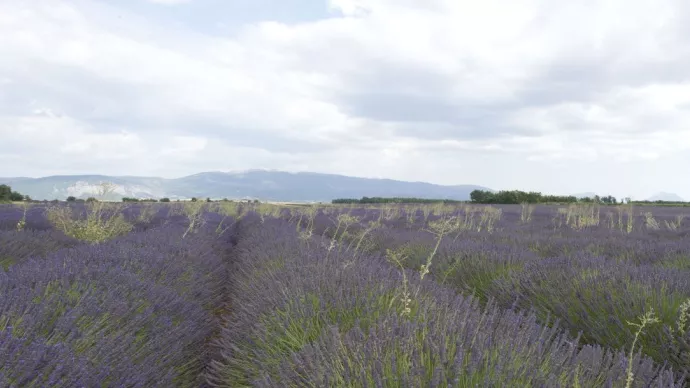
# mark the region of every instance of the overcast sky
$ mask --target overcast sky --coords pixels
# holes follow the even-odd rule
[[[125,0],[0,0],[0,176],[38,176],[88,173],[176,177],[199,172],[262,168],[292,171],[311,171],[449,184],[477,184],[496,189],[518,189],[567,194],[590,191],[643,198],[660,191],[675,192],[690,201],[690,9],[688,1],[588,0],[573,2],[543,0]]]

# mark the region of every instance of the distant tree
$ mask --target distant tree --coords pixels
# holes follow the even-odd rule
[[[367,197],[365,196],[360,199],[346,198],[332,199],[331,204],[423,204],[446,203],[460,203],[464,201],[445,199],[433,199],[425,198],[403,197]]]
[[[10,186],[3,184],[1,185],[0,186],[0,201],[10,201],[11,199],[12,190]]]
[[[77,198],[73,196],[68,196],[66,199],[67,202],[76,202]]]
[[[491,191],[480,190],[476,189],[478,190],[473,190],[470,194],[470,198],[472,202],[479,203],[489,203],[493,202],[494,196],[494,195]]]
[[[520,192],[516,190],[506,191],[500,191],[494,195],[494,203],[503,204],[517,204],[521,202],[522,196]]]
[[[15,202],[24,200],[24,196],[20,193],[13,191],[10,194],[10,201],[14,201]]]
[[[160,202],[164,202],[167,203],[172,201],[169,198],[165,197],[166,198],[162,198],[161,197]]]
[[[493,193],[487,190],[473,190],[470,194],[470,198],[473,203],[490,204],[509,204],[532,203],[574,203],[579,200],[574,196],[550,195],[543,195],[539,192],[526,192],[518,190],[504,190]]]
[[[86,202],[98,202],[98,200],[94,197],[90,197],[86,199]]]
[[[209,196],[206,200],[206,202],[212,202],[212,201]]]
[[[24,195],[24,196],[23,200],[27,202],[31,202],[32,200],[30,196],[28,195]]]
[[[191,200],[191,202],[197,202],[197,198],[196,197],[192,197]]]
[[[617,204],[617,199],[614,197],[610,195],[607,196],[599,198],[601,202],[608,205],[613,205]]]
[[[8,185],[2,184],[4,185],[0,185],[0,202],[17,201],[23,201],[29,196],[25,196],[18,192],[12,190],[12,188]]]

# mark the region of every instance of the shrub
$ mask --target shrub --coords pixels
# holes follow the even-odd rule
[[[82,218],[79,213],[75,213],[76,208],[67,206],[55,206],[47,209],[47,218],[55,227],[67,235],[75,238],[93,243],[99,243],[128,233],[132,230],[133,225],[126,221],[119,207],[100,202],[86,204],[85,210],[85,214]]]
[[[12,190],[10,186],[3,183],[0,187],[0,202],[10,202],[29,201],[30,199],[28,195],[26,196],[18,192]]]

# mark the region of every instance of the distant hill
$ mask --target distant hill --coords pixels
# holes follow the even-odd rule
[[[38,178],[0,178],[0,183],[9,184],[17,191],[39,200],[48,199],[64,199],[70,196],[85,198],[96,195],[100,182],[110,182],[117,185],[112,199],[121,199],[122,197],[187,199],[193,197],[203,198],[254,199],[274,201],[310,202],[329,202],[335,198],[388,197],[409,197],[437,199],[469,200],[469,193],[475,189],[484,190],[491,190],[484,187],[472,185],[459,185],[449,186],[418,182],[410,182],[385,179],[362,178],[339,175],[304,172],[296,173],[262,170],[251,170],[240,172],[205,172],[175,179],[167,179],[155,177],[84,175],[53,176]]]
[[[685,200],[676,194],[672,193],[661,192],[647,199],[647,201],[656,201],[677,202],[685,202]]]

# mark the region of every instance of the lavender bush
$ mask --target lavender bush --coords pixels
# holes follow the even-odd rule
[[[20,206],[8,204],[0,204],[0,230],[17,230],[19,225],[23,223],[22,229],[26,230],[43,231],[52,230],[53,227],[45,216],[46,205],[42,204],[29,204],[25,206]]]
[[[400,297],[401,272],[378,256],[353,258],[353,254],[329,250],[331,238],[316,237],[310,242],[301,239],[293,226],[278,220],[259,221],[249,217],[244,220],[232,267],[233,279],[228,296],[234,303],[216,345],[221,355],[207,374],[209,384],[215,386],[302,386],[306,387],[429,386],[625,386],[630,361],[634,386],[683,386],[681,378],[636,353],[631,361],[625,352],[610,351],[597,345],[579,345],[578,340],[561,331],[557,325],[545,326],[538,323],[536,315],[489,305],[481,308],[476,299],[458,295],[455,291],[428,280],[421,281],[418,272],[406,271],[410,288],[417,290],[407,310]]]
[[[652,309],[658,313],[659,324],[646,328],[637,341],[642,351],[659,362],[673,365],[676,370],[687,372],[690,358],[687,331],[678,330],[679,322],[685,318],[681,307],[690,297],[688,282],[690,278],[690,247],[685,236],[689,229],[682,221],[683,217],[664,209],[656,216],[646,209],[634,214],[630,230],[602,222],[579,228],[567,223],[554,227],[553,218],[560,216],[557,208],[541,206],[533,210],[530,223],[520,220],[517,207],[501,207],[505,215],[492,233],[462,229],[457,235],[443,238],[430,270],[432,277],[438,282],[451,285],[463,293],[476,295],[484,302],[494,298],[504,307],[534,308],[543,323],[549,317],[555,317],[574,335],[580,332],[585,343],[602,345],[618,349],[630,349],[636,337],[635,319]],[[405,267],[420,270],[437,242],[433,235],[425,231],[423,227],[439,217],[433,214],[426,218],[425,224],[415,229],[392,222],[374,233],[372,248],[379,253],[391,248],[405,252]],[[669,225],[676,221],[676,226],[650,230],[643,227],[651,216]],[[444,216],[462,218],[462,211],[454,211]],[[505,223],[506,218],[515,224]]]
[[[55,252],[42,259],[30,258],[0,273],[0,350],[0,379],[4,386],[92,386],[96,385],[146,387],[199,386],[198,379],[210,354],[206,345],[217,329],[216,310],[223,304],[222,293],[227,273],[223,271],[222,244],[213,229],[204,229],[184,240],[180,238],[185,228],[181,225],[169,224],[96,245],[83,245]]]
[[[18,231],[15,230],[7,231],[0,230],[0,270],[7,270],[10,266],[32,257],[38,258],[43,257],[52,252],[65,248],[76,247],[82,243],[61,233],[56,231],[34,231],[30,230]]]

